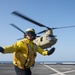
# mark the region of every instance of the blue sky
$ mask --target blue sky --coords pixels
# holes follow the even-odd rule
[[[47,28],[43,28],[35,25],[29,22],[22,19],[11,14],[11,12],[16,11],[18,11],[39,22],[43,24],[52,28],[53,27],[71,26],[75,25],[75,0],[0,0],[0,46],[2,46],[2,47],[11,45],[17,41],[17,39],[23,37],[23,33],[22,33],[11,26],[10,27],[10,23],[13,23],[19,27],[23,30],[25,31],[25,29],[30,28],[34,28],[36,31],[37,32],[41,31]],[[38,55],[36,59],[36,61],[75,61],[75,28],[68,28],[66,29],[60,29],[54,30],[54,35],[57,35],[57,39],[58,39],[57,43],[53,46],[54,48],[55,46],[56,50],[53,55],[49,56],[43,56],[39,54]],[[13,59],[13,54],[4,54],[0,53],[0,61],[12,61]]]

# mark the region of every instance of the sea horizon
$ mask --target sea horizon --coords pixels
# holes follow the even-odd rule
[[[75,61],[35,61],[37,65],[38,64],[75,64]],[[12,64],[14,62],[12,61],[0,61],[0,64]]]

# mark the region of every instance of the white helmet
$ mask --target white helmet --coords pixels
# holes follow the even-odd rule
[[[30,28],[28,28],[27,30],[26,28],[25,34],[25,38],[28,34],[29,35],[33,36],[32,40],[34,40],[36,38],[36,34],[34,29]]]
[[[25,32],[27,32],[31,31],[35,33],[35,30],[31,28],[28,28],[28,30],[27,28]]]

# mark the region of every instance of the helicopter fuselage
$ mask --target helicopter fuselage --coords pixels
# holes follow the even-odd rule
[[[57,37],[56,39],[55,36],[53,34],[52,30],[47,30],[44,35],[41,36],[37,38],[33,41],[35,43],[39,46],[44,49],[49,48],[54,45],[57,41]]]

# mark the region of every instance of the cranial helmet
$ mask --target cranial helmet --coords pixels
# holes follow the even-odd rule
[[[25,35],[25,36],[29,35],[33,36],[33,41],[36,37],[36,34],[34,29],[32,28],[28,28],[27,30],[26,28]]]
[[[31,32],[29,31],[34,32],[35,32],[35,30],[31,28],[28,28],[28,30],[27,28],[25,32]]]

